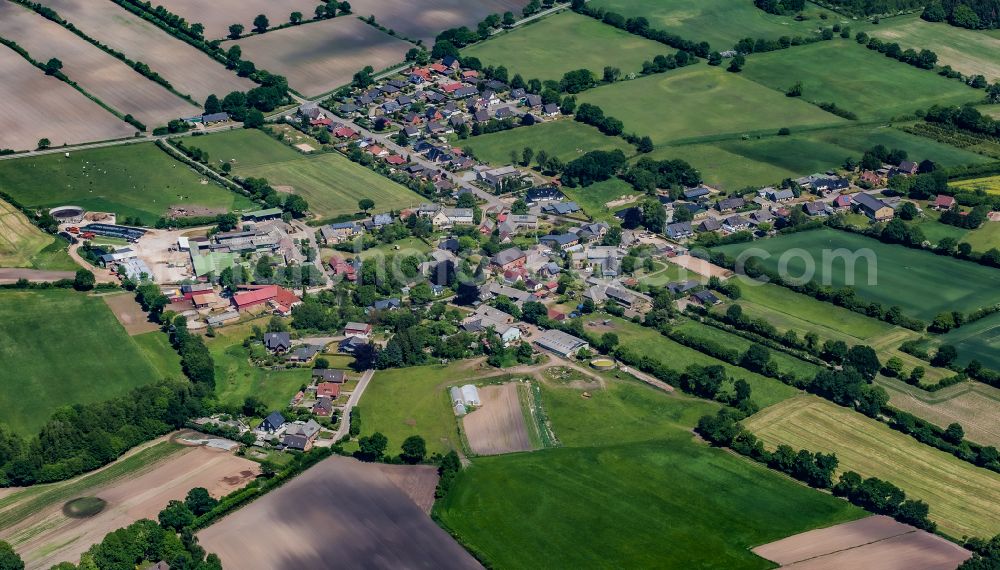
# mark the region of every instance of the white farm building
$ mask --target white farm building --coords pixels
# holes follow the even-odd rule
[[[461,416],[467,412],[468,407],[475,407],[481,405],[481,401],[479,395],[478,390],[475,385],[468,384],[461,387],[453,387],[449,390],[455,414]]]

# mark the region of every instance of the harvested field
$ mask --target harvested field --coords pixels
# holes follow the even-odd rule
[[[87,35],[124,54],[130,59],[144,63],[171,83],[176,90],[202,102],[210,94],[222,96],[234,90],[245,91],[256,86],[250,80],[238,77],[223,66],[195,48],[171,36],[153,25],[111,2],[94,2],[90,0],[44,0],[40,3],[57,11],[62,18],[72,23]]]
[[[135,71],[126,64],[96,47],[59,25],[7,0],[1,0],[0,5],[0,36],[16,42],[36,60],[44,62],[54,57],[62,61],[64,73],[88,92],[122,114],[130,114],[151,129],[174,119],[198,114],[200,109]]]
[[[879,515],[799,534],[755,548],[753,552],[784,567],[814,570],[835,570],[843,568],[877,568],[881,570],[951,570],[971,555],[968,551],[940,537],[898,522],[888,517]]]
[[[518,395],[519,383],[506,383],[501,385],[491,385],[480,388],[479,392],[483,405],[463,418],[463,424],[471,451],[479,455],[492,455],[533,450]]]
[[[160,326],[148,320],[148,315],[130,293],[113,295],[106,295],[102,297],[118,321],[122,324],[129,336],[133,336],[158,330]]]
[[[53,146],[128,137],[135,133],[135,128],[119,119],[62,81],[48,76],[12,50],[4,47],[0,50],[0,107],[0,149],[33,150],[41,138],[48,138]]]
[[[913,414],[942,428],[946,428],[950,423],[957,422],[963,426],[966,439],[979,444],[1000,447],[1000,424],[997,420],[1000,415],[1000,390],[978,382],[971,381],[948,387],[935,392],[928,392],[891,378],[880,377],[875,381],[886,390],[890,398],[890,405]]]
[[[275,26],[288,23],[291,12],[302,12],[304,19],[310,19],[318,2],[306,0],[163,0],[159,4],[163,5],[167,10],[184,18],[191,23],[201,23],[205,28],[204,36],[208,39],[223,39],[228,36],[228,27],[233,24],[242,24],[245,29],[244,33],[250,33],[253,27],[253,19],[260,14],[264,14],[268,19],[271,26]]]
[[[403,62],[412,44],[388,35],[354,17],[340,17],[333,19],[293,27],[224,43],[225,48],[235,43],[241,47],[245,58],[254,62],[259,67],[286,76],[291,87],[304,96],[315,96],[332,91],[351,82],[353,74],[369,64],[377,71]],[[408,5],[407,12],[411,13],[412,7]]]
[[[509,10],[520,16],[523,8],[529,3],[525,0],[479,0],[472,2],[465,0],[356,0],[351,3],[352,11],[360,17],[374,16],[379,24],[405,37],[415,40],[422,40],[429,45],[433,44],[434,37],[441,31],[455,27],[466,26],[475,31],[476,24],[491,14],[501,14]]]
[[[208,447],[191,447],[179,451],[162,460],[146,464],[128,477],[80,492],[80,496],[96,497],[107,503],[99,514],[83,519],[67,517],[63,512],[63,503],[53,503],[14,526],[3,531],[3,535],[24,558],[28,569],[48,568],[62,561],[78,562],[80,555],[110,532],[143,518],[156,519],[156,515],[171,500],[182,499],[192,487],[204,487],[216,498],[245,485],[259,473],[259,464],[231,453]]]
[[[209,551],[219,555],[225,568],[266,568],[274,570],[330,567],[330,560],[337,560],[339,566],[377,568],[480,568],[479,564],[453,539],[433,522],[383,471],[381,466],[361,463],[344,457],[330,457],[285,485],[230,515],[198,534],[200,544]],[[266,530],[260,523],[269,520]]]
[[[724,279],[733,275],[732,271],[716,265],[704,260],[686,254],[666,259],[672,263],[697,274],[707,277],[718,277]]]
[[[933,23],[922,20],[915,15],[886,19],[886,27],[880,26],[871,29],[871,35],[886,41],[899,42],[903,48],[925,48],[934,51],[938,56],[938,65],[949,65],[956,70],[969,75],[982,74],[991,82],[1000,78],[1000,38],[977,30],[969,30],[944,23]]]

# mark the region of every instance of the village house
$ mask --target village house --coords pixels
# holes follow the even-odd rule
[[[497,253],[491,260],[492,265],[502,271],[506,271],[513,268],[524,266],[527,260],[526,254],[518,248],[514,247],[503,250]]]
[[[949,210],[955,206],[956,200],[953,196],[949,196],[941,194],[935,197],[935,199],[931,205],[934,209],[942,211]]]
[[[678,222],[666,225],[666,236],[675,240],[685,239],[693,236],[692,224],[689,220],[684,222]]]
[[[363,233],[362,227],[355,222],[343,222],[323,226],[320,230],[321,237],[326,245],[336,244],[356,236]]]
[[[828,215],[827,207],[825,203],[817,201],[804,203],[803,206],[803,211],[808,215],[814,217],[820,217]]]
[[[282,354],[288,352],[291,348],[291,340],[290,333],[286,332],[269,332],[264,334],[263,343],[266,349],[276,354]]]
[[[348,322],[344,330],[344,335],[348,337],[356,337],[369,338],[372,332],[372,325],[367,323]]]
[[[894,216],[894,210],[884,202],[864,192],[853,195],[853,199],[855,204],[855,209],[875,221],[886,221],[891,220]]]
[[[744,207],[746,204],[745,200],[741,197],[725,198],[717,202],[716,207],[721,213],[731,212]]]

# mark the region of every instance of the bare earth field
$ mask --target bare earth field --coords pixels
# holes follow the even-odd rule
[[[399,488],[426,513],[430,513],[435,499],[434,494],[438,480],[437,468],[429,465],[420,465],[416,466],[400,465],[377,464],[381,472],[394,484]]]
[[[105,302],[130,336],[151,332],[160,329],[157,324],[149,321],[147,314],[131,294],[107,295],[102,297]]]
[[[271,26],[288,23],[290,14],[296,11],[301,12],[306,20],[313,18],[315,7],[322,2],[308,0],[163,0],[157,4],[163,5],[169,11],[184,18],[191,23],[201,23],[205,26],[204,38],[209,39],[223,39],[228,36],[228,27],[233,24],[242,24],[245,29],[244,33],[250,33],[253,26],[252,22],[257,15],[264,14],[268,19]]]
[[[679,266],[682,268],[706,277],[718,277],[724,279],[733,275],[732,271],[713,264],[705,260],[694,257],[686,254],[667,259],[667,261]]]
[[[78,561],[81,554],[111,531],[124,527],[141,518],[156,519],[157,515],[170,500],[182,500],[191,488],[201,486],[217,498],[245,485],[260,472],[257,463],[221,450],[205,447],[192,447],[146,468],[142,473],[90,491],[87,495],[98,497],[108,502],[103,511],[92,517],[84,519],[70,519],[63,514],[61,503],[49,506],[10,529],[4,531],[5,539],[12,543],[23,556],[28,570],[47,568],[61,561]]]
[[[150,128],[164,124],[173,119],[197,114],[199,109],[135,71],[124,63],[82,39],[63,27],[7,0],[1,0],[0,5],[0,36],[16,42],[36,60],[44,62],[54,57],[62,61],[64,73],[84,89],[122,114],[130,114]]]
[[[463,424],[471,451],[479,455],[495,455],[523,451],[529,451],[533,449],[519,400],[517,383],[506,383],[501,385],[492,385],[483,387],[479,390],[482,406],[463,418]]]
[[[787,568],[815,570],[838,570],[844,568],[877,568],[881,570],[951,570],[971,555],[968,551],[940,537],[898,522],[888,517],[880,515],[799,534],[752,549],[754,553]]]
[[[224,48],[236,42],[241,48],[245,57],[261,68],[286,76],[290,86],[304,96],[314,96],[329,92],[351,82],[354,73],[369,65],[377,71],[403,62],[407,52],[413,45],[388,35],[354,17],[338,17],[330,20],[298,26],[224,43]]]
[[[41,138],[48,138],[53,146],[128,137],[135,133],[135,128],[119,119],[60,80],[48,76],[12,50],[2,46],[0,50],[0,119],[0,149],[33,150]]]
[[[375,16],[377,23],[395,31],[401,35],[414,40],[421,39],[429,45],[433,44],[433,38],[442,31],[455,27],[466,26],[475,31],[476,24],[492,13],[501,14],[509,10],[520,16],[522,9],[529,3],[525,0],[479,0],[472,2],[465,0],[358,0],[351,2],[352,12],[361,17]]]
[[[266,568],[272,570],[299,570],[305,568],[329,568],[334,560],[339,568],[480,568],[479,564],[443,530],[439,527],[376,465],[360,463],[352,459],[335,456],[325,460],[283,486],[230,515],[198,534],[200,544],[207,550],[219,555],[225,568]]]
[[[176,90],[202,102],[209,94],[216,94],[221,98],[233,90],[246,91],[256,86],[251,81],[241,78],[193,47],[172,37],[165,32],[111,2],[94,2],[90,0],[43,0],[42,4],[57,11],[61,17],[70,22],[89,36],[123,53],[132,60],[146,63],[153,70],[169,81]]]

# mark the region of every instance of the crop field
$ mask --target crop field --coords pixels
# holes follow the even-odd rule
[[[594,333],[615,332],[620,338],[622,345],[630,347],[641,347],[642,353],[658,359],[671,368],[680,371],[691,365],[707,366],[720,365],[724,367],[728,376],[734,379],[743,379],[751,385],[752,391],[751,399],[763,408],[774,404],[797,394],[798,390],[778,381],[729,364],[693,349],[680,344],[662,335],[654,329],[647,328],[613,316],[608,326],[598,324],[586,326],[587,330]]]
[[[911,114],[918,109],[925,109],[933,104],[954,105],[982,100],[981,94],[958,81],[946,79],[934,73],[902,63],[859,45],[853,40],[838,40],[814,43],[795,50],[782,50],[756,55],[748,61],[742,75],[767,87],[783,92],[799,81],[803,87],[802,100],[816,102],[834,102],[839,107],[855,113],[860,120],[888,119],[894,116]],[[905,86],[906,96],[900,97],[899,86]]]
[[[793,99],[747,79],[741,74],[729,73],[720,68],[697,65],[683,69],[599,87],[580,94],[578,102],[599,105],[605,113],[623,121],[626,131],[650,136],[656,144],[724,135],[735,136],[746,134],[773,134],[781,127],[825,126],[846,123],[844,119],[828,113],[804,101]]]
[[[35,226],[16,208],[0,199],[0,267],[16,267],[57,270],[75,270],[77,266],[65,252],[66,247],[65,242],[43,232]]]
[[[993,499],[1000,490],[1000,476],[942,452],[856,412],[811,395],[801,395],[761,411],[744,421],[746,428],[758,436],[772,449],[780,444],[787,444],[797,449],[836,454],[839,460],[839,472],[852,470],[866,477],[877,477],[887,480],[904,490],[909,498],[924,500],[930,507],[929,518],[938,524],[940,530],[953,537],[970,536],[991,537],[1000,532],[1000,504]]]
[[[4,47],[0,52],[0,74],[4,79],[0,84],[0,123],[3,127],[0,131],[0,149],[23,150],[34,150],[41,138],[48,138],[53,146],[130,137],[136,132],[135,128],[119,119],[62,81],[46,75],[14,51]]]
[[[463,148],[470,148],[479,160],[497,165],[511,164],[511,152],[516,152],[520,162],[523,149],[529,147],[537,154],[540,150],[565,162],[569,162],[592,150],[621,150],[628,156],[634,153],[634,148],[619,137],[607,137],[595,128],[569,119],[555,121],[546,122],[528,127],[481,135],[464,140],[453,140],[454,145]]]
[[[64,290],[47,291],[5,291],[0,294],[0,355],[7,373],[7,380],[0,384],[0,417],[13,430],[23,434],[32,434],[46,422],[53,411],[64,405],[102,401],[122,394],[133,388],[154,382],[165,376],[126,333],[102,299]],[[114,347],[114,360],[108,360],[108,347]]]
[[[0,189],[22,204],[35,207],[52,207],[71,204],[93,211],[110,211],[124,217],[138,217],[148,225],[167,214],[171,206],[198,206],[229,211],[253,208],[254,204],[249,199],[204,179],[184,164],[175,160],[152,144],[132,144],[73,152],[67,157],[59,153],[0,162]]]
[[[778,270],[780,258],[786,261],[788,275],[801,279],[811,267],[814,280],[837,287],[852,285],[860,297],[882,304],[887,308],[898,304],[905,313],[928,321],[941,312],[956,310],[967,312],[1000,302],[1000,271],[976,264],[896,245],[885,244],[872,238],[831,229],[818,230],[717,248],[733,257],[750,248],[770,255],[759,260],[769,269]],[[868,259],[860,254],[853,263],[853,284],[850,268],[846,268],[847,258],[834,259],[829,265],[823,262],[824,251],[831,258],[831,251],[845,249],[852,253],[869,251]]]
[[[378,561],[378,565],[394,568],[426,567],[443,568],[479,568],[478,563],[452,538],[436,525],[397,482],[398,478],[385,474],[385,466],[363,463],[347,458],[334,456],[321,462],[286,484],[224,518],[198,534],[199,543],[207,550],[218,554],[225,568],[246,568],[255,567],[282,570],[328,567],[332,559],[347,567],[362,567]],[[436,470],[429,466],[408,466],[401,469],[419,472],[424,485],[433,489],[437,479]],[[265,528],[260,525],[263,520],[273,521]]]
[[[888,392],[892,406],[913,414],[943,428],[954,422],[960,423],[964,427],[966,439],[984,445],[1000,446],[1000,426],[996,419],[1000,413],[1000,390],[978,382],[970,381],[947,387],[935,392],[927,392],[898,380],[881,376],[875,381]]]
[[[87,35],[124,54],[132,60],[145,63],[169,82],[176,90],[202,102],[211,94],[217,94],[220,98],[232,91],[247,91],[256,85],[249,80],[240,77],[195,48],[171,36],[162,30],[111,2],[93,2],[89,0],[43,0],[40,4],[55,10],[64,19],[72,23]]]
[[[987,367],[1000,371],[1000,312],[999,312],[953,330],[937,338],[940,343],[954,345],[958,349],[959,361],[964,364],[974,359],[978,360]]]
[[[990,161],[987,157],[885,126],[857,126],[796,132],[793,128],[791,136],[768,136],[761,138],[724,140],[708,143],[660,147],[648,156],[657,159],[684,159],[699,169],[708,184],[726,191],[738,190],[748,185],[759,186],[774,184],[786,178],[793,178],[842,166],[846,157],[859,159],[865,151],[878,144],[906,150],[910,159],[929,159],[943,166],[953,166]]]
[[[490,14],[502,14],[509,11],[519,15],[524,7],[528,4],[528,0],[483,0],[472,2],[461,0],[357,0],[351,3],[353,13],[360,17],[374,16],[379,24],[394,31],[399,35],[414,40],[421,40],[428,45],[432,45],[434,36],[447,29],[464,26],[474,30],[477,24]]]
[[[510,382],[505,384],[484,386],[479,389],[482,406],[465,416],[462,421],[471,451],[479,455],[493,455],[523,451],[530,451],[534,448],[531,441],[525,415],[520,402],[519,392],[522,388],[519,383]]]
[[[974,191],[977,190],[982,190],[990,194],[1000,194],[1000,176],[991,176],[979,178],[969,179],[952,182],[949,182],[949,186],[957,189]]]
[[[800,532],[859,518],[865,513],[843,502],[816,492],[743,459],[694,441],[689,431],[699,416],[717,409],[717,404],[655,390],[618,372],[606,375],[606,388],[589,390],[585,399],[580,389],[550,382],[543,384],[543,400],[554,430],[564,446],[529,453],[473,458],[471,467],[461,472],[451,493],[434,507],[439,520],[490,566],[516,568],[585,568],[606,566],[610,560],[623,567],[722,568],[771,568],[769,563],[749,552],[749,547]],[[749,520],[738,514],[754,512]]]
[[[810,36],[821,27],[829,26],[838,21],[835,13],[827,12],[832,18],[820,21],[817,14],[822,10],[808,3],[803,13],[808,19],[801,22],[795,20],[793,16],[772,15],[758,9],[751,3],[720,0],[594,0],[592,8],[601,8],[621,14],[627,18],[641,16],[648,18],[651,28],[663,29],[695,42],[708,41],[713,49],[721,52],[732,48],[738,40],[746,37],[775,39],[781,36]]]
[[[799,534],[752,549],[756,554],[782,565],[807,570],[837,570],[841,568],[917,568],[928,570],[951,570],[971,555],[968,551],[943,538],[898,522],[886,516],[879,515]]]
[[[406,52],[414,45],[384,33],[352,16],[343,17],[297,26],[224,43],[224,48],[234,44],[241,46],[245,58],[254,62],[259,67],[285,76],[291,88],[304,96],[316,96],[332,91],[351,82],[354,73],[369,65],[377,71],[404,62]]]
[[[246,398],[252,395],[258,398],[271,410],[284,409],[301,386],[309,384],[311,372],[308,368],[281,370],[273,370],[256,367],[249,363],[247,350],[242,345],[243,340],[250,335],[250,324],[219,329],[214,338],[204,338],[214,361],[216,378],[216,396],[221,404],[241,406]]]
[[[8,0],[3,0],[0,4],[0,37],[16,42],[36,60],[44,62],[54,57],[63,63],[62,71],[88,92],[122,114],[130,114],[152,130],[155,126],[164,125],[172,119],[200,114],[199,108],[175,95],[165,88],[141,75],[126,64],[82,39],[60,25]]]
[[[317,3],[309,0],[214,0],[209,3],[198,0],[163,0],[160,4],[169,11],[192,23],[201,23],[205,29],[204,35],[206,39],[223,39],[227,37],[229,26],[233,24],[243,24],[245,33],[251,33],[256,15],[262,14],[267,17],[271,26],[288,23],[292,12],[301,12],[305,21],[312,18]]]
[[[209,135],[192,140],[190,144],[208,152],[212,160],[232,161],[234,174],[244,177],[264,177],[274,186],[290,186],[292,191],[303,196],[307,201],[312,212],[322,218],[357,212],[358,199],[371,198],[376,202],[375,211],[381,212],[413,206],[426,201],[416,193],[336,153],[303,155],[258,131],[231,131],[225,133]]]
[[[615,211],[626,206],[609,208],[605,205],[609,202],[623,200],[632,195],[638,200],[643,195],[628,183],[618,178],[613,178],[608,180],[594,183],[586,187],[572,188],[565,186],[560,189],[569,199],[577,202],[586,213],[596,219],[610,222],[619,221],[614,216]]]
[[[1000,79],[1000,37],[989,35],[980,31],[969,30],[944,23],[933,23],[922,20],[916,15],[885,19],[882,25],[870,28],[869,34],[886,41],[898,42],[903,48],[930,49],[938,55],[938,65],[949,65],[954,69],[968,75],[982,74],[991,82]]]
[[[158,461],[145,465],[130,474],[127,479],[116,481],[112,484],[87,488],[86,495],[104,500],[107,504],[100,513],[83,519],[69,518],[64,513],[62,504],[57,503],[35,512],[22,523],[4,531],[12,545],[25,554],[27,568],[47,568],[62,561],[76,561],[92,545],[101,541],[106,534],[142,518],[154,519],[170,500],[182,500],[192,487],[204,487],[217,498],[245,485],[259,473],[259,464],[226,451],[205,447],[190,447],[181,449]],[[178,444],[163,442],[158,444],[178,448]]]
[[[485,65],[503,65],[512,73],[520,73],[525,79],[558,80],[568,71],[587,68],[600,78],[606,65],[618,67],[624,75],[641,72],[643,61],[652,61],[656,55],[668,53],[669,47],[624,31],[589,17],[566,11],[503,34],[464,50],[462,55],[478,57]]]

